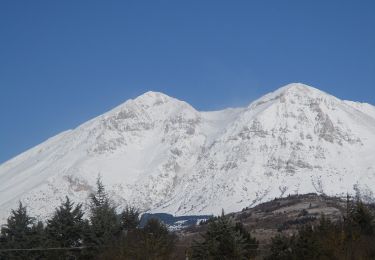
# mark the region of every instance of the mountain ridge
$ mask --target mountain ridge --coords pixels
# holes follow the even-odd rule
[[[315,192],[333,195],[348,193],[360,193],[367,198],[373,198],[375,182],[374,146],[375,142],[375,108],[369,104],[341,100],[315,88],[299,83],[291,83],[262,97],[242,108],[232,108],[216,111],[198,111],[189,104],[159,92],[149,91],[134,99],[130,99],[109,111],[78,126],[55,136],[0,165],[0,218],[4,218],[19,199],[24,201],[34,213],[42,217],[50,213],[65,195],[70,195],[75,201],[85,202],[88,194],[93,190],[96,177],[100,174],[117,204],[123,206],[129,203],[149,212],[165,212],[179,215],[216,213],[223,208],[227,211],[233,211],[288,194]]]

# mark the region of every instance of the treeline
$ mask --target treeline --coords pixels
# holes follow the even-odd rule
[[[347,199],[347,210],[345,215],[341,221],[333,222],[328,219],[323,215],[317,225],[302,225],[296,234],[292,236],[278,235],[272,239],[269,256],[265,258],[268,260],[297,260],[302,259],[313,260],[317,259],[332,260],[366,260],[375,259],[375,221],[373,213],[365,204],[358,200],[354,203]]]
[[[81,204],[75,204],[67,196],[63,203],[57,208],[51,218],[43,222],[37,222],[28,215],[26,207],[20,203],[17,209],[12,210],[6,224],[1,227],[0,242],[0,259],[109,259],[113,260],[128,259],[156,260],[173,259],[258,259],[264,258],[268,260],[327,259],[338,260],[361,259],[375,259],[375,229],[374,216],[368,206],[359,201],[353,202],[347,201],[347,212],[341,221],[332,222],[323,215],[317,225],[309,223],[301,226],[293,236],[285,236],[282,232],[271,240],[270,244],[263,244],[259,249],[259,243],[246,229],[241,222],[236,222],[223,212],[221,216],[211,218],[204,223],[206,230],[190,244],[182,237],[179,241],[177,236],[169,231],[165,225],[156,219],[149,219],[143,228],[139,226],[140,222],[138,210],[132,207],[127,207],[118,215],[115,207],[111,202],[100,179],[98,179],[96,192],[90,196],[89,212],[86,219]]]
[[[0,238],[0,259],[110,259],[169,259],[174,249],[176,236],[168,231],[165,225],[156,219],[149,219],[143,228],[139,228],[139,211],[132,207],[126,207],[122,214],[117,214],[115,207],[111,202],[100,179],[97,179],[97,191],[90,196],[90,212],[85,220],[81,204],[75,204],[67,196],[63,203],[56,209],[52,217],[44,222],[37,222],[29,216],[26,207],[20,203],[17,209],[13,210],[7,220],[6,224],[2,226]]]

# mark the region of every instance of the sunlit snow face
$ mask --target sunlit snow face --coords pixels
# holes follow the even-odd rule
[[[199,112],[188,104],[160,93],[149,92],[81,125],[77,128],[54,137],[0,166],[0,197],[1,215],[4,219],[21,198],[35,215],[44,216],[52,212],[66,193],[76,201],[85,203],[99,173],[117,205],[134,204],[144,210],[177,214],[188,214],[219,213],[223,207],[228,212],[236,210],[287,194],[315,192],[329,194],[361,193],[371,199],[375,185],[374,173],[375,165],[374,151],[375,143],[375,108],[370,105],[340,100],[316,89],[300,84],[290,84],[251,103],[248,107],[210,112]]]

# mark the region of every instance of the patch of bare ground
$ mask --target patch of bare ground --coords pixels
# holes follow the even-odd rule
[[[232,218],[234,222],[242,222],[244,225],[259,242],[259,255],[256,259],[261,259],[267,252],[272,237],[278,234],[281,234],[290,236],[296,233],[300,226],[306,224],[317,224],[322,215],[334,221],[338,221],[342,220],[346,213],[346,198],[332,197],[311,193],[313,194],[293,195],[283,198],[276,198],[270,202],[263,203],[251,208],[246,208],[239,212],[227,214]],[[185,259],[184,256],[191,246],[194,240],[199,240],[207,228],[207,223],[202,223],[199,225],[193,226],[178,232],[179,239],[178,246],[180,253],[176,259]],[[371,204],[370,207],[375,208]]]

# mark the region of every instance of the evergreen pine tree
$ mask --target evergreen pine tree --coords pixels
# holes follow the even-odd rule
[[[26,207],[25,208],[20,201],[17,209],[11,211],[11,216],[7,220],[7,224],[1,228],[2,240],[1,238],[2,248],[11,249],[29,249],[33,247],[32,231],[33,223],[34,223],[33,219],[28,215]],[[28,251],[10,251],[2,254],[3,259],[25,259],[29,258],[32,254]]]
[[[254,254],[254,251],[257,247],[256,243],[248,234],[244,232],[244,228],[238,224],[237,227],[233,224],[229,217],[225,216],[223,211],[221,216],[216,219],[215,221],[209,222],[207,232],[202,235],[202,242],[194,241],[192,249],[192,259],[247,259]]]
[[[347,217],[344,223],[344,232],[345,236],[344,241],[344,246],[345,256],[348,258],[352,258],[375,259],[375,244],[374,246],[375,233],[374,216],[367,206],[358,199],[356,203],[352,203],[348,211]]]
[[[133,230],[138,227],[138,226],[140,222],[139,215],[139,211],[134,207],[127,206],[123,211],[121,214],[121,228],[124,230]]]
[[[56,210],[52,218],[47,221],[47,225],[46,230],[47,241],[46,245],[49,247],[59,248],[59,247],[63,248],[78,247],[82,246],[83,239],[83,235],[85,231],[85,222],[83,218],[84,213],[83,213],[81,204],[74,205],[67,196],[66,199]],[[71,251],[66,250],[62,251],[51,251],[49,254],[50,259],[54,256],[64,257],[64,259],[68,259],[80,252],[78,251]]]
[[[91,194],[90,213],[90,230],[88,235],[86,239],[88,246],[99,248],[103,246],[110,245],[120,234],[121,228],[119,218],[116,213],[115,207],[112,204],[106,192],[103,184],[99,176],[97,182],[97,189],[95,193]]]
[[[264,259],[269,260],[291,260],[296,259],[292,251],[294,246],[293,245],[294,237],[290,238],[287,237],[282,235],[275,235],[277,236],[273,237],[271,241],[270,254],[269,256]]]
[[[362,235],[371,236],[375,234],[375,228],[374,217],[373,215],[363,202],[359,201],[358,201],[352,211],[350,217],[355,226],[359,229],[358,230]]]
[[[321,238],[317,236],[317,232],[314,232],[314,228],[310,225],[306,225],[304,226],[303,226],[299,229],[298,236],[295,242],[293,250],[295,255],[297,259],[305,259],[307,260],[322,259],[322,254],[323,250],[321,242],[325,238]]]
[[[138,247],[141,250],[138,250],[142,259],[148,259],[152,260],[163,259],[168,259],[172,252],[174,247],[176,237],[168,231],[167,227],[161,222],[158,219],[152,218],[147,221],[147,222],[141,232],[141,235]]]
[[[159,260],[173,259],[172,256],[175,244],[176,236],[168,231],[167,227],[157,219],[151,218],[147,222],[144,228],[129,229],[125,237],[117,242],[120,242],[111,247],[107,248],[99,257],[99,259],[112,259],[116,260],[125,259],[136,259]]]
[[[258,241],[254,238],[251,236],[250,232],[247,231],[241,222],[237,222],[235,225],[235,231],[239,232],[239,234],[241,234],[245,240],[246,245],[245,250],[246,248],[247,253],[246,257],[249,258],[254,257],[257,255]]]

